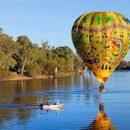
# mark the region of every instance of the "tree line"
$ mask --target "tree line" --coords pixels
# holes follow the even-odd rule
[[[13,37],[8,35],[3,32],[3,29],[0,28],[0,77],[5,77],[9,76],[14,73],[20,75],[32,76],[33,77],[41,75],[54,75],[56,69],[58,70],[57,73],[72,73],[77,70],[78,64],[78,58],[68,46],[52,47],[49,45],[48,41],[42,42],[40,48],[37,43],[32,43],[32,41],[26,35],[18,36],[16,40],[13,39]]]

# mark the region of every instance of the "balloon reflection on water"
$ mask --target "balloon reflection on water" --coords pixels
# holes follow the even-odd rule
[[[100,104],[99,105],[99,111],[97,115],[95,120],[91,123],[92,124],[87,127],[85,128],[82,128],[82,130],[116,130],[115,126],[114,126],[107,115],[104,111],[104,104],[102,103]]]

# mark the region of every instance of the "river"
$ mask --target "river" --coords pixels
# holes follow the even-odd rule
[[[0,82],[0,130],[89,130],[104,127],[104,128],[122,130],[130,130],[130,72],[114,72],[107,81],[105,85],[106,89],[105,93],[100,93],[98,90],[99,84],[94,76],[88,73],[84,76],[75,75],[62,78],[54,79],[50,79],[17,81],[6,81]],[[54,103],[57,99],[65,105],[61,111],[49,111],[41,110],[38,105],[47,101]]]

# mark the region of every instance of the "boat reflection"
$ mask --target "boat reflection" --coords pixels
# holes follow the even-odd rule
[[[104,104],[99,104],[99,112],[96,117],[96,118],[92,123],[91,125],[86,128],[82,128],[82,130],[116,130],[116,128],[115,127],[109,119],[105,112],[104,111]]]

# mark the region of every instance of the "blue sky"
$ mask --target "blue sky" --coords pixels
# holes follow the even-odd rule
[[[1,0],[0,3],[0,25],[4,30],[4,32],[12,36],[13,36],[15,40],[19,35],[28,35],[31,40],[36,43],[40,44],[42,40],[47,40],[51,43],[50,44],[55,46],[66,45],[70,47],[74,50],[74,47],[71,40],[71,29],[74,22],[77,17],[86,12],[97,11],[113,11],[121,13],[128,17],[130,20],[130,0]],[[130,52],[127,57],[127,61],[129,59],[130,61]]]

